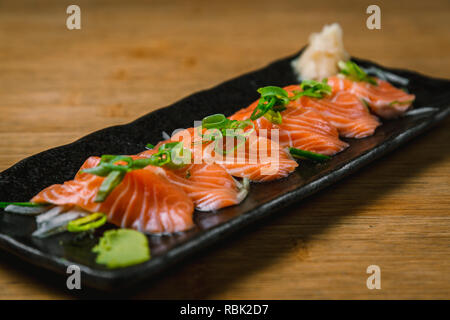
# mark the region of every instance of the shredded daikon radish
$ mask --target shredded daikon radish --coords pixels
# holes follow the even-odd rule
[[[26,215],[37,215],[42,213],[48,211],[51,207],[43,205],[44,206],[39,206],[33,207],[14,205],[12,204],[7,206],[4,210],[6,212],[21,214]]]
[[[78,207],[55,206],[46,212],[36,217],[37,229],[33,232],[32,236],[40,238],[44,238],[50,236],[67,231],[66,227],[69,222],[76,219],[80,217],[86,216],[89,212],[85,210]]]
[[[33,237],[43,238],[59,233],[66,231],[66,227],[69,222],[78,218],[81,216],[79,212],[74,212],[70,211],[65,213],[58,215],[47,222],[40,225],[38,229],[35,230],[32,234]]]

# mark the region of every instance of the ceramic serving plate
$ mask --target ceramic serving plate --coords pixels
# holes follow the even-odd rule
[[[401,118],[389,121],[384,121],[373,136],[360,140],[348,139],[350,147],[327,162],[318,165],[303,160],[296,171],[286,178],[274,182],[251,185],[251,190],[246,200],[240,205],[223,209],[215,213],[195,212],[196,228],[188,232],[171,236],[149,236],[152,258],[145,263],[127,268],[110,270],[95,263],[95,257],[91,252],[92,247],[108,226],[96,231],[95,238],[87,238],[80,242],[73,242],[75,235],[67,233],[43,239],[32,238],[31,234],[36,227],[33,217],[27,217],[0,211],[0,246],[31,263],[62,274],[66,274],[67,266],[76,263],[82,270],[82,282],[86,285],[105,290],[116,290],[135,285],[153,277],[175,263],[252,223],[310,195],[348,175],[410,140],[444,119],[450,112],[450,81],[431,78],[409,71],[384,68],[368,61],[353,59],[364,67],[374,66],[409,79],[408,90],[417,96],[413,110]],[[93,133],[73,143],[46,151],[25,159],[0,174],[0,201],[27,201],[38,192],[49,185],[70,180],[87,157],[92,155],[113,154],[133,154],[142,151],[147,142],[155,143],[161,140],[161,131],[171,132],[176,129],[191,127],[194,121],[215,113],[223,113],[229,115],[258,98],[257,88],[269,85],[283,86],[297,82],[290,63],[297,55],[277,61],[262,69],[233,79],[211,89],[196,93],[172,105],[148,114],[126,125],[110,127]]]

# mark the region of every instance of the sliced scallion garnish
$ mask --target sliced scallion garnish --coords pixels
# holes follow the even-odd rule
[[[266,119],[275,124],[279,124],[278,125],[282,124],[282,116],[280,112],[280,111],[269,110],[264,116]]]
[[[10,205],[28,207],[38,207],[48,205],[48,204],[37,203],[27,202],[0,202],[0,208],[5,208]]]
[[[331,158],[332,157],[321,154],[309,151],[296,148],[290,146],[289,150],[290,154],[295,158],[310,160],[321,162],[331,159]]]
[[[365,99],[361,99],[361,101],[365,107],[368,111],[370,110],[370,106],[368,101]]]
[[[405,105],[410,104],[415,100],[401,101],[395,100],[391,102],[390,101],[389,106],[400,105]]]
[[[322,98],[327,95],[331,95],[332,89],[327,83],[327,79],[325,79],[321,82],[313,80],[305,80],[299,85],[302,91],[294,92],[294,96],[289,96],[288,92],[282,88],[274,86],[269,86],[258,89],[258,91],[261,95],[258,104],[253,111],[250,117],[251,120],[256,120],[263,116],[272,123],[277,124],[282,124],[282,111],[286,110],[286,106],[290,101],[295,100],[302,96],[307,96],[317,98]]]
[[[102,213],[97,212],[85,217],[70,221],[67,225],[67,230],[70,232],[81,232],[93,229],[95,229],[105,224],[107,220],[107,216],[106,215]]]
[[[321,82],[313,80],[303,80],[301,84],[300,83],[300,88],[303,90],[299,92],[295,92],[295,95],[290,99],[295,100],[302,96],[307,96],[315,98],[323,98],[323,97],[331,94],[332,90],[331,86],[327,84],[327,79],[325,78]]]
[[[95,197],[95,202],[103,202],[114,189],[123,179],[126,173],[126,172],[122,171],[114,170],[107,175],[105,179],[100,186],[97,192],[96,199]]]
[[[258,104],[253,111],[250,117],[251,120],[256,120],[261,117],[264,116],[271,110],[275,112],[280,112],[286,109],[286,105],[288,104],[290,100],[287,91],[282,88],[274,86],[268,86],[266,87],[262,87],[257,90],[261,95]],[[280,118],[277,117],[277,121],[281,121]]]
[[[338,64],[339,70],[340,68],[340,73],[344,75],[348,78],[354,81],[360,81],[367,82],[371,84],[376,86],[377,84],[376,79],[370,76],[355,63],[351,61],[339,61]]]
[[[208,116],[202,119],[202,128],[208,129],[205,134],[199,132],[203,142],[215,141],[215,151],[220,154],[226,154],[235,150],[245,142],[247,138],[254,130],[254,123],[250,120],[231,120],[227,118],[222,114],[213,114],[215,115]],[[222,146],[224,136],[235,139],[239,141],[234,147],[228,150],[223,150]],[[250,130],[245,131],[243,130],[251,126]]]
[[[68,210],[70,211],[60,214],[59,214],[44,223],[39,224],[38,227],[32,234],[33,237],[43,238],[47,237],[63,232],[67,231],[67,224],[71,221],[80,217],[80,212],[75,210]]]
[[[226,130],[235,130],[244,129],[250,126],[253,126],[253,123],[249,120],[242,120],[244,121],[236,120],[231,120],[227,118],[222,114],[215,114],[206,117],[202,119],[202,127],[206,129],[218,129],[222,131],[223,135],[226,135]]]

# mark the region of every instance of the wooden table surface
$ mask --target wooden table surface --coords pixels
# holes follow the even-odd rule
[[[65,26],[67,2],[56,1],[3,1],[0,6],[0,170],[6,169],[21,159],[52,147],[68,143],[98,129],[127,122],[196,91],[211,87],[223,81],[261,67],[274,60],[294,53],[307,42],[310,33],[321,29],[324,24],[337,21],[344,27],[346,48],[352,55],[373,60],[388,66],[413,69],[431,76],[450,78],[450,1],[391,1],[381,4],[382,30],[367,30],[365,8],[373,1],[226,1],[222,2],[202,1],[74,1],[81,7],[82,29],[70,31]],[[177,266],[143,289],[126,295],[133,298],[227,298],[251,299],[350,298],[450,298],[450,118],[438,127],[350,177],[298,204]],[[66,290],[64,278],[41,277],[41,271],[2,251],[0,255],[0,299],[99,297],[103,294],[84,289],[76,295]],[[381,290],[368,290],[366,268],[373,263],[381,268]]]

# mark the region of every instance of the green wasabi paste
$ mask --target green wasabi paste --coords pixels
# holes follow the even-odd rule
[[[96,260],[97,264],[103,264],[110,268],[118,268],[130,266],[144,262],[150,259],[150,250],[148,244],[147,238],[143,233],[129,229],[115,229],[113,230],[109,230],[105,232],[97,245],[92,250],[93,252],[98,254]]]

